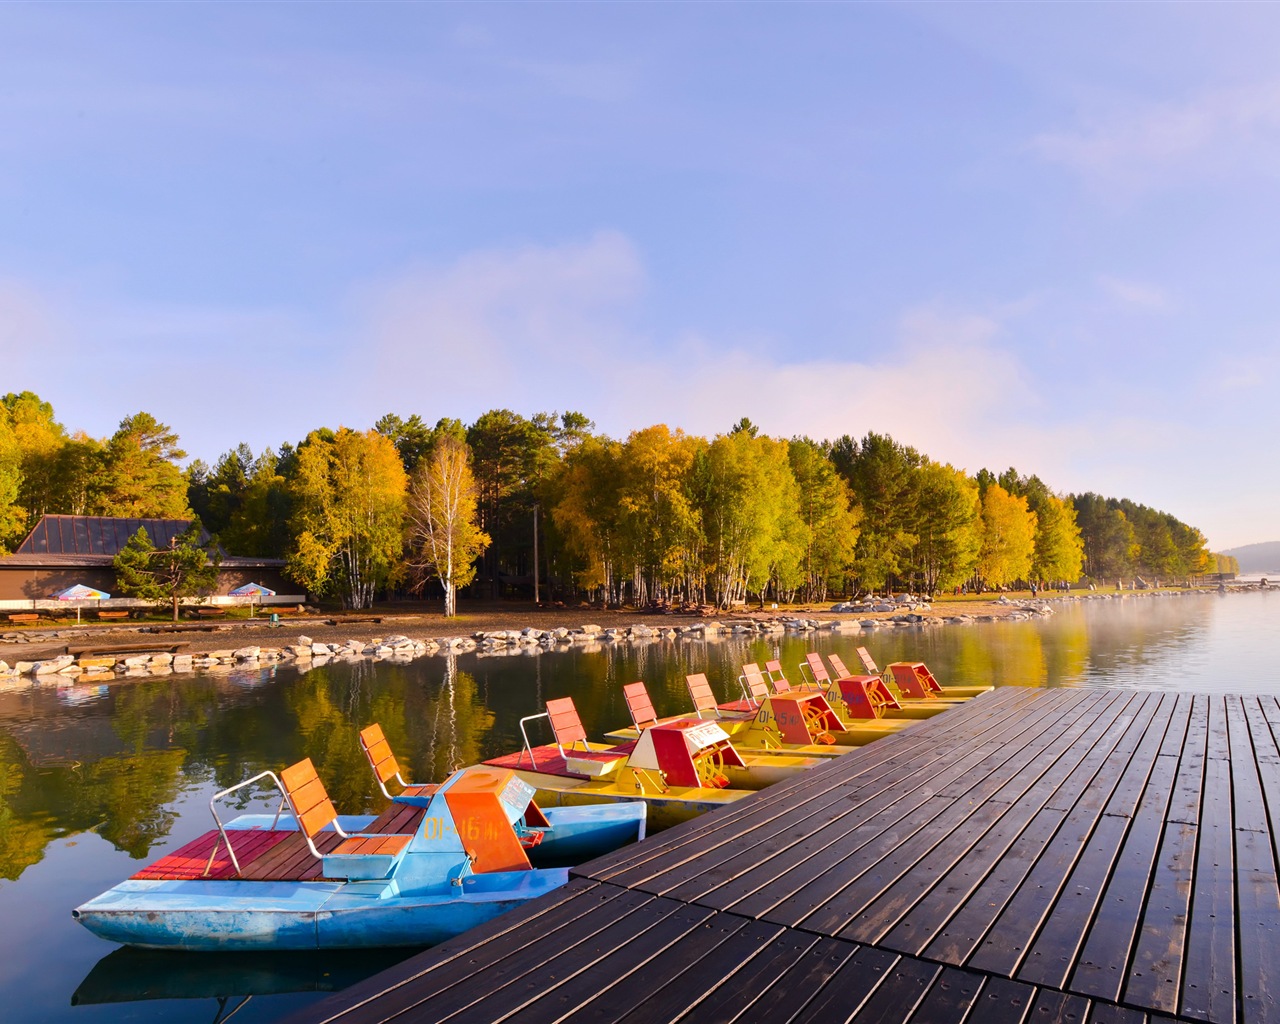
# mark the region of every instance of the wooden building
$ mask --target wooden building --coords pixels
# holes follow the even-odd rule
[[[103,607],[125,607],[146,603],[118,597],[112,559],[141,527],[157,548],[166,547],[191,524],[188,520],[44,515],[12,556],[0,557],[0,611],[58,607],[55,594],[79,583],[113,594],[112,600],[102,602]],[[237,556],[223,552],[217,587],[205,603],[218,604],[242,603],[242,599],[228,597],[229,592],[251,581],[276,591],[276,596],[256,603],[295,604],[305,601],[305,594],[283,575],[284,560]]]

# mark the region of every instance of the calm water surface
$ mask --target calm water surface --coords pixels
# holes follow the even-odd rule
[[[545,698],[572,695],[592,735],[628,721],[620,685],[643,678],[661,715],[687,710],[683,676],[704,670],[722,698],[732,696],[741,663],[779,657],[791,678],[807,650],[835,651],[852,666],[857,645],[866,645],[881,665],[900,659],[925,660],[943,683],[1039,686],[1105,685],[1226,692],[1280,692],[1275,639],[1280,593],[1089,602],[1067,607],[1049,620],[757,641],[677,642],[501,657],[430,658],[407,665],[333,664],[302,674],[285,669],[128,682],[107,687],[43,685],[0,693],[0,1017],[7,1022],[185,1021],[270,1021],[399,960],[410,952],[266,955],[147,954],[112,946],[72,922],[70,909],[209,828],[208,796],[265,768],[277,769],[307,755],[314,760],[340,812],[380,811],[382,802],[356,741],[358,727],[379,720],[413,781],[440,780],[449,770],[520,746],[518,719],[541,711]]]

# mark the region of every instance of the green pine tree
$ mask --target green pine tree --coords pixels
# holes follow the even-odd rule
[[[157,549],[144,529],[140,528],[115,557],[113,564],[116,572],[117,587],[124,595],[171,605],[173,620],[177,622],[180,602],[184,598],[207,594],[217,583],[221,553],[212,539],[201,545],[202,526],[197,517],[168,547]]]

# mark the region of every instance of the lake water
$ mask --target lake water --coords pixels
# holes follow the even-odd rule
[[[519,718],[541,712],[544,699],[572,695],[592,736],[629,721],[619,688],[642,678],[662,715],[688,710],[684,674],[705,671],[722,699],[737,695],[734,680],[743,662],[780,658],[793,682],[806,651],[837,652],[852,667],[857,646],[866,645],[879,663],[923,659],[943,683],[1042,686],[1105,685],[1203,691],[1280,693],[1276,635],[1280,593],[1080,602],[1040,621],[740,641],[670,642],[501,657],[425,658],[407,665],[336,663],[304,673],[283,669],[58,688],[47,684],[0,693],[0,1016],[6,1022],[187,1021],[271,1021],[408,955],[412,951],[238,956],[140,953],[102,941],[71,921],[70,909],[210,828],[209,795],[263,770],[311,756],[341,813],[378,811],[383,804],[355,737],[360,726],[380,721],[413,781],[439,781],[451,768],[520,747]]]

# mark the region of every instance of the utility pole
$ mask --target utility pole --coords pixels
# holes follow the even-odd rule
[[[535,605],[540,605],[539,564],[538,526],[539,504],[535,503],[533,507],[533,563],[534,597]]]

